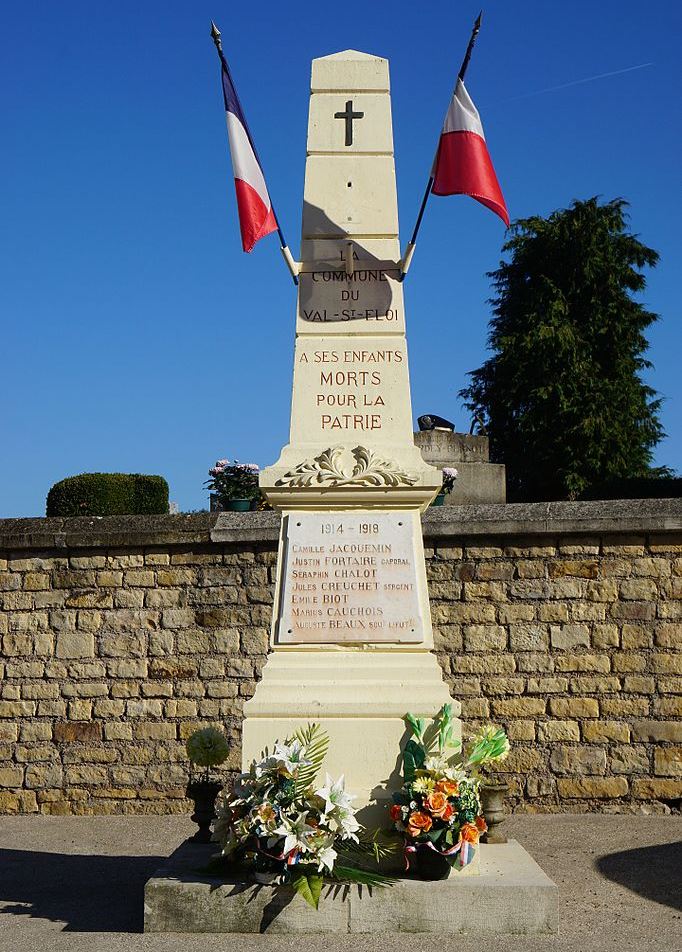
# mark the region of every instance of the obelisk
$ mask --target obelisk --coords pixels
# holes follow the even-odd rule
[[[244,707],[243,764],[308,721],[320,722],[330,734],[329,772],[346,775],[346,788],[356,794],[368,820],[381,819],[377,809],[397,786],[401,744],[405,738],[404,713],[431,717],[450,699],[433,647],[420,518],[441,485],[441,472],[426,464],[414,444],[402,293],[388,61],[351,50],[313,60],[307,147],[290,438],[276,463],[262,472],[260,485],[271,504],[283,513],[270,653],[254,696]]]

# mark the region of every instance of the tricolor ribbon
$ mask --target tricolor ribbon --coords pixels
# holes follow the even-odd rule
[[[283,852],[280,854],[274,854],[263,849],[258,845],[256,845],[256,850],[258,853],[276,861],[286,861],[286,865],[290,866],[298,864],[300,862],[301,850],[297,847],[292,848],[289,852]]]

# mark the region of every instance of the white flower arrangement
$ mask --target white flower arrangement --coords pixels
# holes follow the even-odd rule
[[[386,882],[384,877],[349,865],[349,854],[363,849],[360,840],[362,830],[352,805],[353,796],[346,791],[343,776],[335,780],[327,774],[324,785],[318,787],[314,782],[327,752],[329,737],[318,725],[310,725],[285,741],[276,743],[273,752],[252,763],[248,772],[241,774],[231,790],[218,805],[213,839],[221,845],[223,858],[251,869],[257,878],[265,874],[275,878],[279,884],[289,884],[317,909],[324,877],[335,881],[380,885]],[[376,841],[371,841],[366,847],[378,857]],[[344,853],[343,863],[337,862]]]

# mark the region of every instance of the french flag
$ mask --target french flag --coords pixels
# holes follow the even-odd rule
[[[233,168],[243,250],[249,253],[258,241],[278,228],[265,180],[235,88],[225,62],[222,63],[222,82],[230,150]]]
[[[493,211],[509,226],[509,217],[506,205],[487,147],[480,116],[461,79],[458,79],[445,119],[432,172],[433,180],[432,193],[438,195],[467,194]]]

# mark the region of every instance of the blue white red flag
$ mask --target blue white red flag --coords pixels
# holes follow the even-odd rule
[[[222,69],[222,82],[226,114],[229,143],[234,175],[242,243],[245,252],[250,252],[258,241],[278,228],[265,180],[232,79],[223,61]]]
[[[509,227],[509,217],[504,198],[487,147],[480,116],[461,79],[458,79],[445,119],[432,172],[433,180],[432,193],[438,195],[467,194],[495,212]]]

